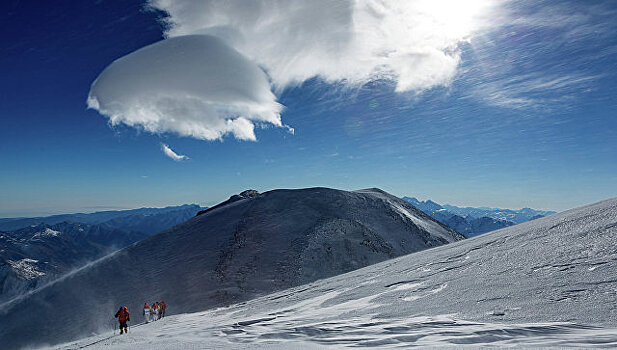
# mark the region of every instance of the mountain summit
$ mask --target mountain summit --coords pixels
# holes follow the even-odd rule
[[[20,300],[2,305],[0,341],[6,348],[42,343],[54,343],[101,331],[108,327],[109,317],[119,305],[126,305],[136,314],[145,301],[165,300],[171,313],[196,311],[229,304],[279,290],[347,272],[395,257],[460,240],[464,237],[430,218],[410,204],[378,189],[370,189],[352,192],[321,188],[295,190],[275,190],[260,194],[251,192],[215,207],[185,222],[112,254],[49,285]]]

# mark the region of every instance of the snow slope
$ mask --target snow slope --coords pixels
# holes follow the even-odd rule
[[[617,348],[617,197],[451,244],[400,257],[348,273],[275,293],[228,307],[198,313],[175,315],[152,324],[133,328],[129,335],[110,337],[112,332],[56,347],[63,350],[82,348],[95,350],[106,349],[297,348],[320,348],[326,345],[397,347],[421,346],[434,347],[492,346]]]
[[[0,306],[0,344],[9,349],[32,343],[57,343],[102,330],[107,327],[108,315],[116,310],[119,304],[127,305],[130,310],[138,310],[144,301],[163,300],[170,305],[170,313],[197,311],[229,304],[346,272],[409,253],[463,239],[461,235],[438,223],[408,203],[377,189],[350,192],[321,188],[298,190],[277,190],[251,197],[236,198],[176,226],[110,255],[23,298]]]

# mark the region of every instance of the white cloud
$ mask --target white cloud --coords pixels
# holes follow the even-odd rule
[[[271,91],[269,82],[264,72],[255,64],[217,38],[205,35],[192,35],[168,39],[145,47],[115,61],[106,68],[92,84],[88,98],[88,106],[108,117],[112,125],[123,124],[144,129],[153,133],[169,132],[204,140],[217,140],[228,134],[242,140],[256,140],[254,129],[256,124],[271,125],[283,127],[280,116],[282,108]]]
[[[448,86],[456,75],[461,59],[459,45],[467,41],[484,23],[482,17],[489,7],[489,0],[417,0],[413,1],[353,0],[332,1],[328,0],[230,0],[226,1],[152,0],[149,5],[168,13],[167,39],[145,47],[115,61],[102,72],[92,85],[87,105],[108,117],[112,125],[124,124],[154,133],[170,133],[206,140],[219,140],[228,134],[240,140],[256,140],[255,127],[272,125],[285,128],[292,134],[293,129],[283,124],[280,115],[282,108],[272,90],[279,91],[315,77],[347,87],[357,87],[377,78],[394,81],[398,92],[414,91],[419,92],[439,86]]]
[[[170,158],[176,161],[180,161],[189,159],[189,157],[185,155],[180,155],[173,151],[169,146],[165,144],[161,144],[161,148],[162,148],[164,154]]]
[[[459,44],[467,40],[482,23],[478,17],[488,5],[488,1],[454,1],[442,0],[392,1],[370,0],[359,1],[299,0],[224,1],[152,0],[150,5],[167,12],[170,25],[166,33],[169,38],[190,34],[208,34],[218,36],[264,68],[271,78],[275,88],[279,90],[317,76],[329,82],[344,82],[348,85],[360,85],[373,79],[386,78],[396,81],[396,91],[419,91],[449,84],[455,75],[460,61]]]

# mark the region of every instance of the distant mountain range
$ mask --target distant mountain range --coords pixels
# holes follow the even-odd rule
[[[145,208],[121,211],[109,211],[86,214],[71,214],[34,218],[2,219],[0,229],[12,229],[0,233],[0,303],[5,302],[15,297],[40,286],[76,268],[126,246],[192,218],[203,208],[197,205],[183,205],[174,207],[160,208]]]
[[[459,207],[446,204],[442,205],[430,200],[420,201],[413,197],[403,197],[403,200],[407,201],[435,219],[467,237],[470,237],[514,225],[557,213],[553,211],[536,210],[529,208],[525,208],[517,210],[483,207]]]
[[[91,213],[62,214],[43,217],[17,218],[0,218],[0,231],[16,230],[22,228],[33,225],[45,224],[52,225],[63,222],[77,222],[87,224],[99,224],[106,223],[113,227],[122,228],[127,224],[145,231],[160,230],[162,224],[165,228],[169,226],[164,222],[165,218],[161,216],[157,217],[160,213],[179,212],[191,213],[196,209],[200,210],[205,209],[195,204],[187,204],[179,206],[171,206],[163,208],[144,208],[125,210],[120,210],[102,211]],[[144,228],[143,224],[151,226],[148,228]]]

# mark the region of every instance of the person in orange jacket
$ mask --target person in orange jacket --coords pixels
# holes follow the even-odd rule
[[[127,333],[128,333],[127,321],[130,321],[130,315],[126,306],[121,306],[115,315],[115,318],[119,318],[118,319],[120,326],[120,334],[123,334],[123,331]]]

